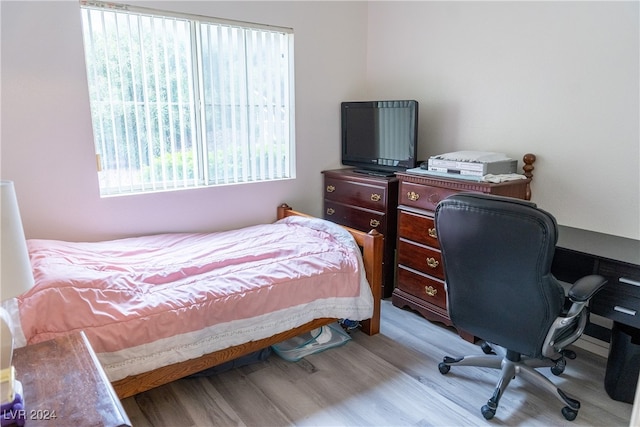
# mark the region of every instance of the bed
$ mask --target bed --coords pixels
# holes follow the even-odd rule
[[[28,243],[36,286],[15,300],[10,308],[19,328],[16,339],[19,345],[32,344],[80,329],[86,334],[118,396],[124,398],[240,357],[342,318],[361,321],[363,332],[372,335],[379,331],[380,302],[383,236],[375,231],[365,233],[308,216],[283,205],[278,207],[277,222],[217,233],[174,233],[90,243],[78,243],[31,239]]]

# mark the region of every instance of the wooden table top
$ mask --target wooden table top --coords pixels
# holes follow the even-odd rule
[[[56,339],[16,349],[13,361],[16,371],[17,379],[23,384],[26,422],[26,427],[45,426],[110,426],[115,427],[130,426],[130,422],[84,333],[74,333]]]

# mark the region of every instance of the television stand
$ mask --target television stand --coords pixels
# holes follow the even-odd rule
[[[382,294],[384,298],[391,297],[394,286],[395,270],[396,226],[398,194],[398,180],[395,176],[389,177],[374,176],[361,173],[355,173],[353,168],[323,171],[324,179],[324,211],[323,218],[330,221],[366,232],[375,229],[384,236],[383,261],[383,273]]]
[[[368,176],[387,177],[391,177],[395,176],[395,172],[379,170],[369,169],[354,169],[353,172],[361,174],[370,175]]]

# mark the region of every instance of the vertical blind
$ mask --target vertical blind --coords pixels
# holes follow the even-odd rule
[[[81,7],[95,146],[98,159],[101,195],[123,194],[290,178],[294,176],[293,77],[293,37],[292,30],[153,11],[145,9],[85,2]]]

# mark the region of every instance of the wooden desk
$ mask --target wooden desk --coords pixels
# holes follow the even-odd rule
[[[559,225],[559,237],[557,247],[582,253],[596,257],[609,259],[640,266],[640,240],[631,239],[577,228]]]
[[[552,268],[553,274],[560,280],[571,283],[583,276],[591,274],[600,274],[608,279],[607,284],[590,301],[591,313],[613,320],[613,330],[590,323],[584,333],[610,343],[605,380],[605,389],[611,398],[631,403],[636,389],[640,366],[638,355],[639,348],[633,337],[640,334],[640,240],[618,237],[564,226],[560,226],[558,242]]]
[[[123,408],[94,353],[84,333],[75,333],[60,338],[16,349],[14,353],[14,363],[18,380],[22,382],[24,393],[26,427],[43,426],[98,426],[113,427],[130,426],[130,422]]]
[[[640,241],[632,239],[609,235],[565,226],[559,226],[559,238],[552,268],[553,274],[560,280],[571,283],[581,277],[591,274],[600,274],[608,278],[608,283],[591,301],[591,312],[596,314],[635,328],[640,328]]]

